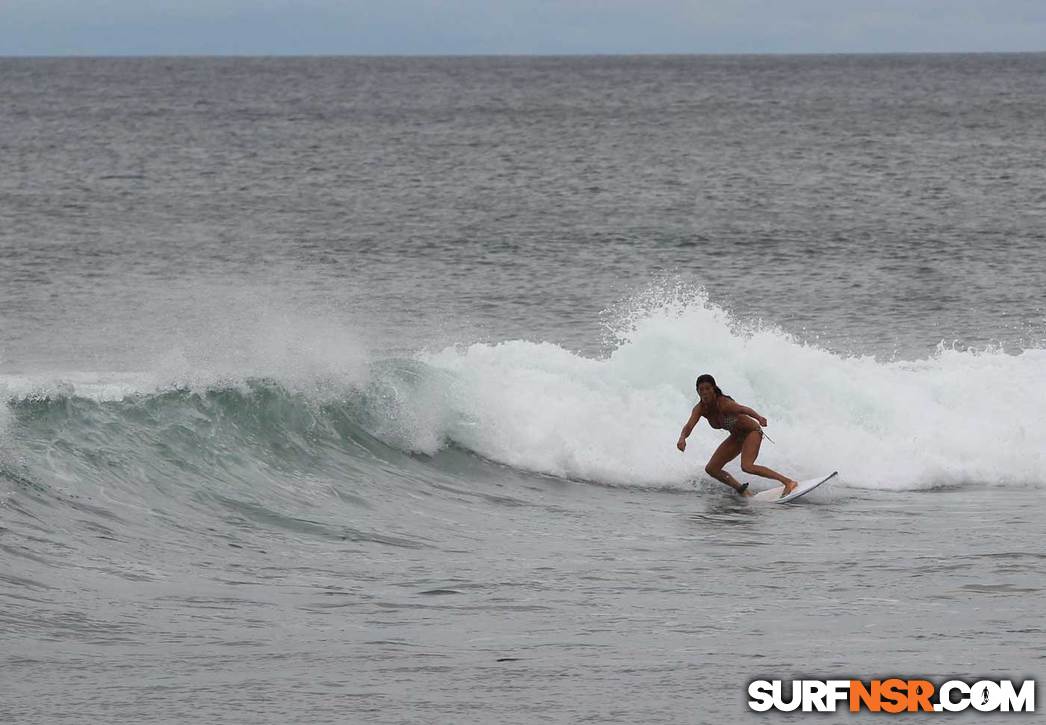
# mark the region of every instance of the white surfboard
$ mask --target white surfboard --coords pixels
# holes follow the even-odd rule
[[[757,493],[751,498],[756,501],[771,503],[783,503],[793,501],[801,497],[837,476],[837,472],[833,472],[826,476],[800,481],[797,487],[790,493],[786,496],[780,496],[784,489],[783,485],[775,488]]]

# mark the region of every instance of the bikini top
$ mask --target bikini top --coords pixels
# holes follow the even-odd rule
[[[711,428],[716,429],[732,430],[736,425],[738,420],[736,415],[723,415],[721,411],[719,411],[717,405],[717,414],[715,419],[705,414]],[[722,396],[728,398],[730,396]]]
[[[718,419],[720,424],[718,425],[710,418],[708,419],[711,427],[717,429],[731,430],[737,425],[737,416],[731,415],[729,416],[723,416]]]

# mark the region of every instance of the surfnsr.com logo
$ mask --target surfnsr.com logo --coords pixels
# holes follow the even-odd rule
[[[915,712],[960,712],[970,708],[982,712],[1035,712],[1035,680],[1026,680],[1017,685],[1012,680],[949,680],[938,685],[929,680],[890,678],[882,680],[793,680],[789,683],[779,680],[755,680],[748,685],[749,709],[759,712],[770,711],[834,712],[838,709],[890,713]]]

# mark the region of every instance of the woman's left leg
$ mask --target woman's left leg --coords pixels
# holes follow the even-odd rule
[[[742,445],[741,458],[741,468],[746,473],[776,480],[782,483],[785,488],[784,494],[789,493],[797,486],[797,482],[767,467],[754,463],[760,449],[763,436],[760,431],[754,430],[746,434]]]

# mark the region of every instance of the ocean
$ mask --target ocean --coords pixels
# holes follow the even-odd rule
[[[340,58],[0,59],[0,722],[21,723],[707,723],[764,721],[747,706],[749,681],[881,677],[1031,679],[1046,673],[1046,165],[1046,54],[1005,55]],[[674,447],[703,373],[770,421],[759,462],[799,479],[839,470],[839,478],[791,506],[745,502],[703,471],[722,434],[700,423],[683,454]],[[726,469],[758,490],[772,483],[741,473],[736,460]]]

